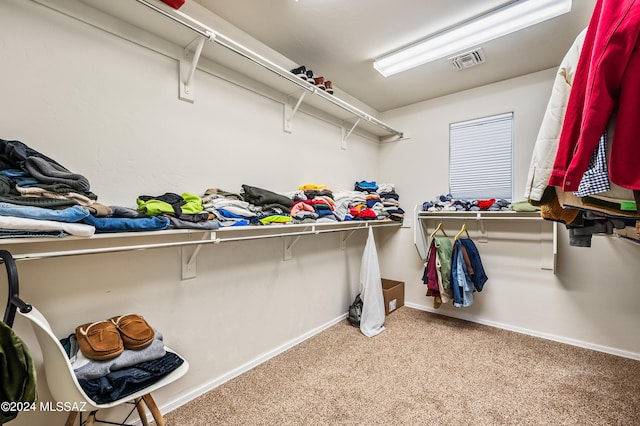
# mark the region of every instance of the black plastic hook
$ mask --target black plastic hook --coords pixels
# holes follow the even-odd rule
[[[33,307],[20,299],[19,292],[18,274],[15,261],[11,253],[5,250],[0,250],[0,257],[6,268],[8,285],[8,298],[3,320],[8,325],[12,328],[16,312],[16,308],[18,308],[24,313],[30,312]]]

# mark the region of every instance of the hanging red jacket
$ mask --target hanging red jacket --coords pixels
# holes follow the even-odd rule
[[[594,8],[578,63],[574,80],[568,102],[553,169],[548,186],[560,186],[564,192],[576,191],[613,111],[618,108],[618,117],[611,147],[609,171],[611,180],[618,185],[633,189],[640,189],[640,171],[636,160],[640,154],[640,145],[637,141],[640,134],[640,53],[636,46],[640,32],[640,0],[598,0]]]

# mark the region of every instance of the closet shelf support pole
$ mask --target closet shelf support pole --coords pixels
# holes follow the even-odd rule
[[[207,32],[207,36],[199,37],[197,38],[184,49],[184,58],[180,58],[179,93],[179,99],[184,101],[193,103],[195,99],[194,75],[206,39],[211,40],[215,38],[215,34]],[[192,57],[190,60],[190,53],[189,46],[193,44],[197,39],[198,42]]]
[[[283,131],[288,133],[292,133],[292,129],[293,127],[292,122],[293,118],[297,112],[307,92],[302,92],[297,102],[293,107],[290,105],[285,103],[284,108],[284,114]]]
[[[341,149],[346,150],[347,148],[347,140],[351,135],[359,123],[361,119],[359,118],[358,118],[349,131],[345,133],[345,129],[343,126],[342,131],[342,136]]]

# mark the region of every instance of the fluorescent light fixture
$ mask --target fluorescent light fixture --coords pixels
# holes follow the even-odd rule
[[[517,0],[504,7],[496,9],[446,30],[374,61],[374,68],[386,77],[453,54],[470,48],[566,13],[571,10],[572,0]]]

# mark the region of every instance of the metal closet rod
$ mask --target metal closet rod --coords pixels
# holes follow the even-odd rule
[[[202,23],[194,19],[183,13],[176,11],[182,17],[192,22],[187,22],[179,17],[166,11],[159,7],[145,0],[135,0],[139,3],[155,11],[189,29],[197,33],[208,40],[215,42],[241,56],[277,74],[302,88],[310,92],[314,92],[314,87],[304,83],[300,78],[294,76],[278,65],[223,35],[216,32]]]
[[[420,215],[417,217],[432,220],[451,220],[449,219],[458,220],[466,220],[470,221],[477,220],[508,220],[512,221],[531,220],[541,221],[545,219],[538,216],[533,216],[517,217],[517,213],[514,213],[513,216],[499,216],[495,217],[479,215],[457,216],[453,215],[449,216],[427,215]]]
[[[223,35],[216,32],[212,29],[183,13],[176,11],[182,18],[168,12],[146,0],[135,0],[139,3],[153,10],[195,32],[210,41],[213,41],[241,56],[293,83],[305,90],[319,95],[333,104],[350,112],[358,117],[376,125],[401,138],[403,137],[403,133],[387,125],[378,119],[370,115],[350,104],[329,94],[325,94],[310,84],[302,81],[299,77],[293,75],[286,69],[246,47]]]
[[[359,226],[321,230],[314,229],[307,231],[261,235],[238,237],[206,239],[202,240],[184,241],[124,246],[96,248],[33,253],[19,254],[12,255],[15,261],[21,261],[43,259],[90,254],[94,254],[120,252],[172,247],[177,247],[194,245],[217,244],[227,242],[251,240],[293,236],[314,235],[325,233],[352,231],[363,229],[367,229],[371,226],[376,227],[395,226],[395,223],[385,224],[371,225],[365,222],[363,226]]]

